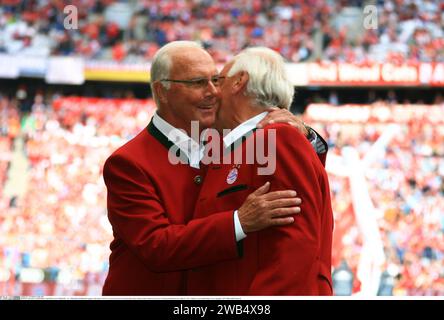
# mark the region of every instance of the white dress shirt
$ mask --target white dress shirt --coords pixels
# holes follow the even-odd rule
[[[155,112],[153,116],[153,122],[154,126],[172,142],[185,154],[189,161],[189,165],[194,168],[199,169],[200,167],[199,163],[202,159],[204,155],[204,146],[200,143],[194,140],[183,130],[174,127],[167,122],[163,119]]]
[[[264,112],[255,116],[244,122],[235,128],[230,132],[223,138],[224,147],[227,148],[236,141],[249,132],[256,128],[257,124],[268,114],[268,112]],[[234,213],[234,217],[236,236],[236,240],[239,241],[247,237],[242,228],[239,220],[238,213],[237,209]]]

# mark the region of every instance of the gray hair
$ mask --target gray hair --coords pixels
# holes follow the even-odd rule
[[[249,74],[249,79],[245,93],[249,96],[255,99],[256,104],[263,107],[271,107],[275,106],[282,108],[289,109],[293,98],[294,88],[287,76],[283,57],[278,53],[266,47],[251,47],[244,50],[234,57],[232,66],[227,75],[232,76],[241,71],[245,71]]]
[[[204,49],[199,43],[192,41],[174,41],[165,45],[158,50],[154,56],[152,62],[150,72],[150,84],[153,97],[157,105],[159,105],[159,102],[155,94],[154,87],[154,82],[158,80],[169,78],[172,64],[171,55],[179,49],[188,48],[197,48]],[[167,82],[162,82],[162,85],[167,89],[169,89],[171,83]]]

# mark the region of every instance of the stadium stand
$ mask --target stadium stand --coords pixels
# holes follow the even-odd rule
[[[46,56],[53,55],[79,55],[86,58],[107,59],[118,61],[143,61],[152,57],[157,49],[167,42],[177,40],[195,40],[203,42],[216,60],[222,63],[246,46],[262,45],[274,48],[290,61],[297,62],[318,60],[360,63],[379,62],[444,62],[443,17],[444,5],[441,0],[411,1],[407,0],[367,1],[358,0],[350,1],[302,0],[266,1],[252,0],[230,1],[178,1],[147,0],[141,1],[86,1],[76,0],[69,2],[78,9],[78,30],[63,29],[65,1],[5,0],[0,11],[0,52]],[[359,22],[363,19],[362,7],[366,4],[377,5],[379,28],[366,30]]]
[[[353,106],[309,105],[305,119],[309,123],[315,123],[321,134],[327,138],[330,146],[327,168],[331,185],[335,222],[334,265],[338,266],[340,261],[345,260],[358,278],[353,292],[359,291],[361,283],[369,278],[369,274],[359,275],[359,260],[362,256],[364,230],[360,230],[355,218],[356,214],[352,199],[359,191],[350,189],[350,180],[346,176],[334,173],[339,171],[333,168],[344,164],[344,149],[352,147],[356,149],[361,160],[360,166],[366,169],[365,175],[369,194],[375,207],[375,215],[383,244],[385,260],[382,265],[394,279],[393,295],[444,295],[443,257],[444,215],[444,128],[444,104],[433,105],[391,105],[387,103],[377,103],[373,105]],[[391,140],[384,145],[380,145],[377,151],[372,150],[380,137],[394,126],[396,130]],[[366,164],[364,159],[371,153],[375,154],[372,162]],[[335,113],[331,117],[328,112]]]

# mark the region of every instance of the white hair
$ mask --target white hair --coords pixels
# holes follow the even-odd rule
[[[157,105],[159,105],[159,102],[155,94],[154,87],[154,83],[155,81],[169,78],[172,64],[172,54],[180,49],[189,48],[195,48],[204,49],[199,43],[191,41],[174,41],[165,45],[158,50],[154,56],[151,64],[150,75],[150,84],[153,97]],[[162,82],[162,85],[168,90],[170,86],[170,82]]]
[[[281,108],[289,109],[293,98],[294,88],[287,76],[283,57],[278,53],[266,47],[251,47],[244,50],[234,57],[232,66],[227,75],[232,76],[241,71],[247,71],[249,78],[245,94],[250,97],[254,98],[257,105],[264,107],[270,107],[275,106]]]

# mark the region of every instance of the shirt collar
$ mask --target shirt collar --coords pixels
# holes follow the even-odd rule
[[[194,168],[200,168],[199,163],[202,159],[204,154],[204,147],[190,137],[182,130],[176,128],[160,117],[156,111],[153,116],[153,123],[156,128],[172,142],[186,155],[189,160],[190,166]]]
[[[235,128],[224,137],[223,140],[225,148],[229,147],[232,144],[247,133],[251,131],[256,128],[257,124],[263,119],[264,119],[268,113],[267,111],[259,114],[253,117],[242,123]]]

